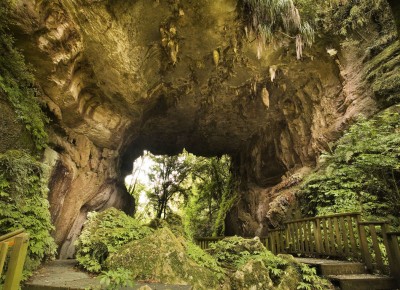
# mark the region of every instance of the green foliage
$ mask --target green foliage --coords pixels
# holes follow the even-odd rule
[[[101,275],[100,276],[100,283],[102,287],[102,289],[110,290],[114,290],[119,289],[122,287],[132,287],[134,286],[134,282],[131,277],[132,277],[132,273],[128,270],[123,268],[118,268],[118,269],[106,271],[103,271]]]
[[[50,221],[49,204],[47,200],[47,188],[42,176],[42,164],[37,161],[27,153],[20,151],[10,151],[0,155],[0,235],[22,228],[26,229],[30,236],[27,261],[25,265],[25,277],[29,275],[38,266],[43,259],[53,257],[56,251],[56,246],[53,239],[50,235],[50,231],[54,229]]]
[[[219,280],[222,280],[225,276],[225,271],[217,262],[215,258],[190,241],[189,240],[186,244],[186,251],[189,257],[194,260],[197,264],[201,266],[209,269],[216,273],[217,276]]]
[[[322,156],[322,165],[320,169],[310,176],[303,185],[298,194],[302,203],[303,213],[310,216],[353,211],[361,211],[364,217],[376,219],[382,218],[391,219],[392,224],[399,225],[400,199],[400,124],[399,105],[369,120],[362,118],[348,130],[338,142],[335,149],[332,153]]]
[[[146,151],[143,156],[135,161],[127,187],[136,200],[136,209],[135,218],[142,220],[156,219],[174,217],[177,213],[182,214],[186,236],[209,236],[223,230],[223,224],[226,213],[232,205],[236,197],[231,197],[233,185],[230,167],[230,158],[226,156],[206,158],[193,155],[184,151],[183,153],[175,156],[155,156]],[[149,201],[147,205],[143,205],[143,196],[147,195]]]
[[[156,218],[166,218],[168,213],[171,212],[169,205],[172,200],[178,195],[187,196],[190,185],[186,182],[191,169],[187,153],[182,153],[184,154],[172,156],[163,155],[161,156],[149,155],[153,161],[153,165],[150,170],[151,170],[148,176],[153,187],[148,192],[148,197],[153,206],[156,213]]]
[[[274,285],[277,286],[281,282],[284,275],[288,271],[294,270],[301,279],[298,284],[297,289],[309,289],[313,290],[330,289],[328,282],[317,275],[315,270],[303,264],[296,262],[291,255],[275,255],[263,246],[259,239],[246,239],[239,237],[229,237],[210,245],[209,253],[216,259],[218,265],[232,272],[242,269],[248,262],[260,262],[267,271]]]
[[[223,195],[221,199],[221,202],[217,213],[217,217],[215,221],[213,233],[213,236],[218,236],[225,233],[225,221],[226,215],[228,212],[237,201],[239,196],[237,191],[234,190],[230,191],[226,190]]]
[[[45,124],[47,120],[40,107],[36,95],[39,93],[35,87],[32,71],[26,64],[23,55],[14,46],[14,40],[9,30],[9,13],[10,2],[6,0],[0,2],[0,89],[0,93],[3,93],[11,103],[21,122],[24,123],[27,129],[31,134],[37,149],[39,150],[43,149],[47,141],[47,134],[45,131]]]
[[[284,36],[296,39],[296,44],[297,58],[300,59],[302,55],[302,51],[304,44],[311,45],[314,41],[314,30],[309,22],[301,20],[299,11],[292,0],[239,0],[238,7],[239,14],[244,23],[246,33],[253,33],[257,40],[258,57],[260,58],[263,47],[266,43],[277,42]],[[303,8],[310,7],[308,1],[297,1],[302,3]],[[308,12],[312,11],[308,8]]]
[[[387,17],[390,13],[388,5],[382,0],[366,0],[362,1],[356,0],[332,0],[330,1],[323,1],[320,6],[320,8],[324,15],[323,20],[326,29],[339,35],[346,36],[355,31],[359,30],[364,27],[369,23],[374,21],[383,23],[376,20]]]
[[[322,279],[318,276],[316,272],[316,268],[312,268],[305,264],[303,264],[299,263],[297,268],[301,274],[302,280],[299,284],[296,289],[303,290],[322,290],[329,289],[329,284],[326,280]]]
[[[229,204],[229,198],[232,193],[232,178],[230,168],[230,158],[225,155],[219,158],[215,157],[210,158],[198,157],[194,158],[192,162],[192,190],[187,204],[185,208],[185,228],[190,236],[210,236],[214,233],[219,233],[223,227],[223,223],[227,210],[229,210],[232,204]]]
[[[237,236],[226,238],[216,243],[211,244],[210,248],[210,252],[213,257],[215,257],[219,265],[228,269],[235,270],[239,269],[250,261],[262,261],[267,268],[270,276],[276,285],[284,273],[284,271],[289,263],[284,259],[274,255],[264,247],[258,239],[245,239]]]
[[[78,262],[87,270],[91,272],[100,272],[104,267],[104,262],[109,255],[110,254],[115,252],[123,245],[131,241],[143,238],[151,233],[151,229],[138,223],[136,220],[128,216],[124,213],[114,208],[110,208],[100,213],[96,212],[92,212],[88,214],[88,220],[85,222],[83,231],[76,242],[77,251],[76,256]]]

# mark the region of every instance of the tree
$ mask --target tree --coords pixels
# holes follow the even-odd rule
[[[148,192],[148,196],[153,206],[156,213],[156,218],[166,218],[171,200],[178,194],[185,196],[187,196],[190,184],[186,181],[190,173],[191,168],[190,163],[187,158],[187,154],[171,156],[158,156],[150,155],[155,164],[151,167],[151,171],[148,176],[153,187]]]
[[[231,183],[230,158],[225,155],[219,158],[215,157],[210,158],[198,157],[194,160],[192,167],[192,178],[193,182],[191,195],[188,203],[185,209],[186,221],[187,219],[186,228],[191,234],[197,236],[210,236],[214,233],[218,232],[217,227],[219,227],[218,218],[223,215],[219,212],[225,210],[223,199],[231,193]]]

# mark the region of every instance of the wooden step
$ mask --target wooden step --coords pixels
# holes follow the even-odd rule
[[[308,265],[317,269],[317,273],[323,276],[334,275],[357,274],[366,274],[366,268],[364,264],[357,262],[351,262],[335,260],[318,259],[312,258],[296,258],[297,261]]]
[[[367,274],[355,274],[351,275],[333,275],[325,276],[330,280],[331,280],[333,284],[339,286],[341,290],[392,290],[397,289],[396,283],[395,279],[387,276]]]

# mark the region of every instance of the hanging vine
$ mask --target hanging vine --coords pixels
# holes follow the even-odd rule
[[[243,22],[246,36],[254,35],[257,45],[257,57],[260,59],[266,44],[271,43],[278,44],[283,37],[295,40],[297,59],[301,59],[303,52],[304,45],[311,46],[314,41],[314,30],[308,21],[302,21],[299,10],[295,5],[293,0],[239,0],[238,5],[239,16]]]

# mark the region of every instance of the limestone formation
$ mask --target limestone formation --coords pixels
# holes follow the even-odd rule
[[[228,154],[232,156],[235,169],[241,180],[241,198],[227,219],[228,233],[253,235],[259,230],[261,235],[269,223],[267,213],[276,196],[265,193],[300,168],[315,166],[317,157],[360,113],[369,116],[377,112],[386,93],[396,90],[396,84],[381,82],[397,68],[398,64],[374,74],[369,74],[399,51],[399,41],[390,36],[395,29],[392,19],[382,24],[368,23],[369,38],[353,36],[348,41],[330,36],[317,40],[313,47],[304,49],[302,59],[298,62],[294,45],[280,48],[267,47],[258,60],[256,44],[247,40],[237,16],[235,0],[194,1],[138,0],[134,1],[80,0],[51,1],[17,0],[14,9],[16,39],[27,59],[34,66],[43,101],[50,118],[50,147],[56,157],[49,184],[51,209],[60,256],[64,258],[73,256],[73,244],[89,211],[115,206],[129,211],[131,201],[124,186],[124,176],[130,172],[133,160],[145,149],[157,154],[175,154],[185,148],[191,153],[207,156]],[[331,58],[326,51],[327,47],[336,49],[338,54]],[[265,100],[267,87],[268,105]]]

